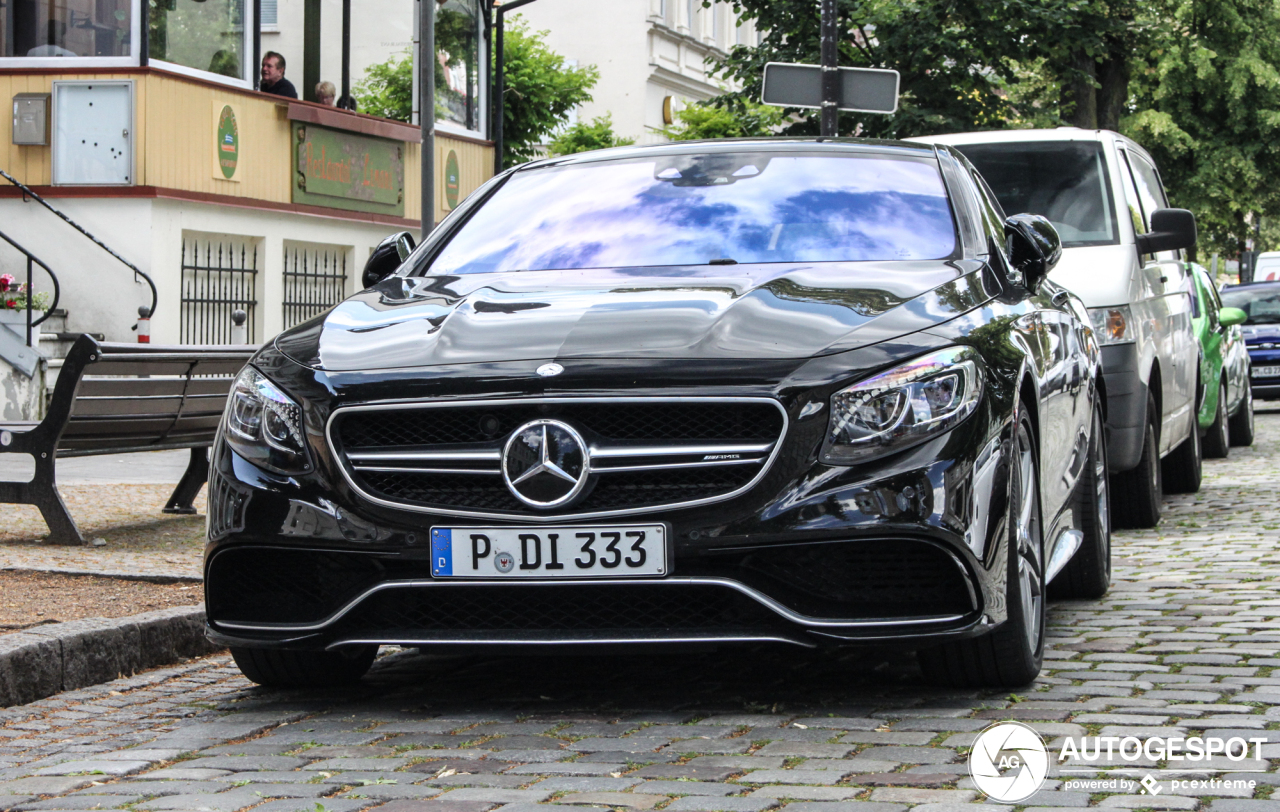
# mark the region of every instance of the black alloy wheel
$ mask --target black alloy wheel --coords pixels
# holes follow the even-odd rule
[[[1236,447],[1247,447],[1252,446],[1254,439],[1254,403],[1251,384],[1247,380],[1244,384],[1245,394],[1243,399],[1235,414],[1229,420],[1230,445]]]
[[[1205,434],[1202,449],[1204,458],[1211,459],[1219,459],[1228,457],[1230,445],[1229,439],[1228,418],[1226,414],[1227,392],[1226,382],[1222,381],[1219,386],[1218,399],[1213,422]]]
[[[1109,589],[1111,577],[1111,534],[1109,472],[1105,439],[1105,424],[1100,403],[1095,405],[1086,469],[1077,484],[1073,495],[1072,508],[1078,528],[1083,534],[1081,545],[1073,557],[1049,585],[1049,596],[1054,599],[1096,599],[1104,596]]]
[[[1113,475],[1111,485],[1113,528],[1147,529],[1156,527],[1161,517],[1163,493],[1162,470],[1158,450],[1158,437],[1159,415],[1153,395],[1148,391],[1146,417],[1140,461],[1134,469]]]
[[[1162,464],[1164,487],[1166,493],[1180,494],[1185,493],[1194,493],[1200,490],[1202,479],[1202,449],[1198,421],[1193,413],[1190,435],[1165,458]]]
[[[917,658],[926,679],[936,684],[955,687],[983,687],[1016,688],[1030,684],[1040,673],[1043,657],[1046,604],[1043,578],[1045,561],[1039,490],[1038,461],[1030,419],[1020,411],[1014,427],[1009,464],[1009,507],[1005,522],[1007,570],[1007,619],[993,631],[980,637],[951,642],[918,651]]]
[[[379,648],[374,645],[344,647],[336,651],[299,651],[232,647],[230,651],[237,666],[248,679],[260,685],[279,688],[325,688],[349,685],[359,681],[370,668]]]

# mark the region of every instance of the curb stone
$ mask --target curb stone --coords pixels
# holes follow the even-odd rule
[[[181,659],[204,655],[219,649],[206,640],[204,606],[200,605],[159,610],[111,620],[95,618],[48,625],[0,636],[0,707],[24,704],[59,693],[102,683],[148,668],[175,663]]]

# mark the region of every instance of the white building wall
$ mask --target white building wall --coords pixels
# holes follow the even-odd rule
[[[259,243],[256,331],[259,341],[268,339],[282,330],[284,240],[342,246],[348,249],[348,292],[358,289],[363,264],[377,243],[400,227],[350,220],[165,199],[93,199],[55,198],[50,202],[154,278],[158,293],[158,306],[151,325],[152,343],[179,343],[180,336],[183,232],[237,235]],[[151,303],[146,283],[134,284],[132,272],[43,208],[16,198],[0,200],[0,221],[6,222],[6,232],[21,236],[24,245],[51,266],[63,286],[59,306],[68,312],[67,330],[104,334],[107,341],[136,342],[137,307]],[[19,253],[0,248],[0,271],[24,278],[25,268]],[[49,289],[46,281],[37,276],[36,291]]]

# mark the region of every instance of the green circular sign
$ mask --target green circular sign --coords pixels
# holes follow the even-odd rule
[[[236,172],[238,161],[239,143],[238,128],[234,110],[227,104],[222,110],[219,116],[216,138],[216,144],[218,164],[225,179],[232,179]]]
[[[445,167],[445,195],[447,204],[450,209],[455,208],[459,202],[460,182],[460,175],[458,159],[455,151],[450,150],[446,158]]]

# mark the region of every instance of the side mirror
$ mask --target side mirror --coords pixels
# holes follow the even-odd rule
[[[1137,236],[1136,241],[1139,255],[1152,254],[1166,251],[1193,248],[1197,242],[1197,228],[1194,214],[1188,210],[1167,208],[1155,210],[1151,216],[1151,232]]]
[[[1056,265],[1061,257],[1061,239],[1053,225],[1043,216],[1023,213],[1009,217],[1004,224],[1010,262],[1013,267],[1022,273],[1025,287],[1034,293],[1048,274]]]
[[[1229,327],[1242,324],[1248,319],[1248,315],[1244,310],[1233,307],[1222,307],[1219,312],[1219,320],[1221,325],[1225,327]]]
[[[362,274],[362,284],[365,289],[371,287],[395,272],[415,248],[415,241],[409,232],[400,232],[385,239],[377,246],[367,261]]]

